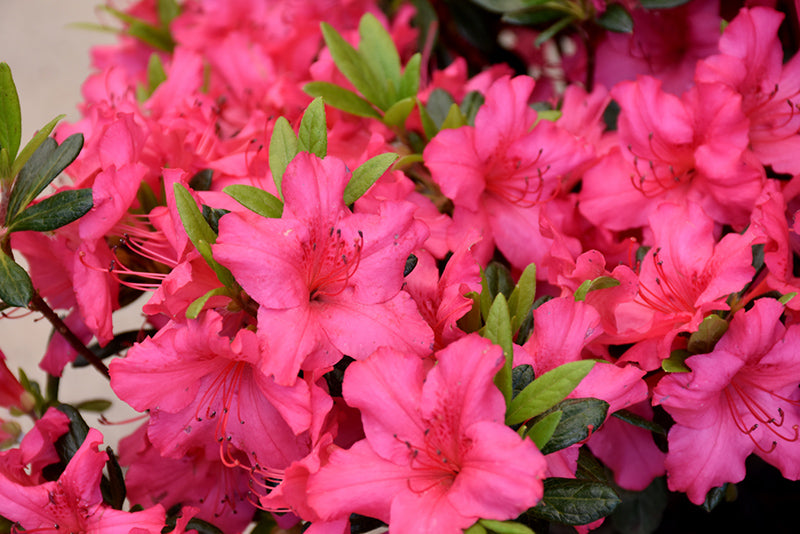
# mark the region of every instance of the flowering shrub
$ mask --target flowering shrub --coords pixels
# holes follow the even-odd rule
[[[747,3],[735,12],[713,1],[417,1],[144,0],[104,11],[119,22],[119,44],[93,50],[95,73],[86,80],[80,122],[60,125],[57,116],[23,146],[19,102],[9,66],[0,63],[0,293],[4,321],[24,307],[45,316],[55,330],[39,365],[49,376],[46,388],[8,370],[0,352],[0,404],[10,412],[0,426],[0,532],[269,532],[364,532],[387,525],[391,532],[527,533],[565,524],[587,533],[610,516],[618,532],[655,532],[671,491],[708,510],[732,498],[757,456],[792,481],[800,478],[800,284],[797,274],[800,155],[800,78],[796,14]],[[60,403],[58,381],[66,365],[93,366],[144,421],[112,450],[83,418],[95,405]],[[146,293],[146,327],[130,333],[115,328],[114,313]],[[22,434],[21,418],[30,418],[33,428]]]

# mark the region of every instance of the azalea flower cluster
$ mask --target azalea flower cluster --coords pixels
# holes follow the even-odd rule
[[[55,129],[59,149],[80,133],[85,142],[57,191],[91,190],[91,210],[61,228],[25,227],[9,181],[3,185],[3,272],[16,254],[26,257],[34,291],[29,308],[63,315],[39,365],[52,377],[87,360],[109,376],[113,392],[145,420],[112,450],[75,410],[1,366],[0,405],[36,420],[19,444],[0,452],[0,515],[17,531],[189,532],[209,527],[236,534],[256,521],[315,532],[345,533],[384,524],[393,532],[516,532],[546,520],[574,525],[582,532],[598,526],[619,502],[617,490],[642,491],[664,475],[670,489],[701,505],[745,478],[745,460],[754,453],[790,480],[800,479],[800,299],[795,257],[800,251],[800,56],[786,58],[778,33],[785,15],[769,7],[744,7],[723,21],[718,2],[696,0],[671,9],[646,10],[646,3],[575,2],[602,21],[605,13],[630,12],[632,33],[597,32],[584,42],[510,25],[500,40],[523,57],[531,77],[505,64],[474,65],[466,53],[439,69],[434,43],[437,24],[420,24],[422,3],[398,3],[388,15],[374,0],[269,2],[261,0],[140,1],[106,14],[123,22],[118,44],[93,49],[94,73],[83,86],[82,120]],[[147,327],[138,332],[117,332],[112,314],[144,293]],[[587,491],[576,512],[559,507],[566,492]],[[20,431],[10,419],[0,429],[10,447]]]

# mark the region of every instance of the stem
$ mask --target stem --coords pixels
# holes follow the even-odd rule
[[[29,305],[30,309],[41,312],[49,322],[53,325],[54,329],[66,339],[68,343],[94,367],[106,377],[110,379],[108,367],[91,351],[86,346],[70,329],[54,311],[49,306],[45,301],[38,293],[34,292],[34,294]]]
[[[46,402],[51,403],[58,404],[58,396],[60,381],[60,377],[52,375],[48,373],[47,377],[46,388]]]

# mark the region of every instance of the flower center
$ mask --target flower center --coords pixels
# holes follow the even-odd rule
[[[307,286],[309,290],[309,300],[318,300],[327,296],[335,296],[343,292],[348,285],[350,279],[357,269],[360,262],[364,239],[363,234],[359,229],[358,236],[348,242],[341,229],[330,226],[328,233],[320,239],[317,235],[308,243],[303,245],[303,260],[307,268]]]

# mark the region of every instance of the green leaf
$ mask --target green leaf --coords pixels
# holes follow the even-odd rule
[[[363,163],[354,171],[350,180],[345,188],[343,196],[346,205],[350,205],[363,195],[391,166],[400,157],[394,153],[384,153],[373,157]]]
[[[213,169],[206,168],[195,173],[189,181],[188,186],[194,191],[210,191],[213,181]]]
[[[425,105],[417,98],[417,108],[419,112],[425,136],[428,140],[432,139],[439,131],[438,127],[430,115]]]
[[[92,191],[90,188],[60,191],[36,204],[30,206],[11,221],[8,228],[9,232],[28,230],[43,232],[51,231],[66,225],[78,219],[88,212],[93,207]]]
[[[466,118],[469,125],[473,125],[478,111],[483,104],[485,100],[484,96],[479,91],[470,91],[463,99],[460,107],[462,112]]]
[[[66,415],[70,421],[67,433],[61,436],[55,443],[55,447],[61,460],[62,465],[64,468],[83,443],[89,431],[89,427],[78,410],[74,407],[68,404],[58,404],[57,409]]]
[[[411,98],[412,96],[415,100],[419,90],[420,78],[421,53],[415,53],[406,64],[405,69],[401,78],[397,93],[398,99]]]
[[[532,439],[540,450],[546,445],[553,435],[562,417],[563,412],[557,410],[550,413],[539,420],[527,431],[526,436]]]
[[[226,287],[235,288],[237,285],[233,276],[229,270],[214,260],[212,256],[210,245],[216,242],[217,236],[202,215],[190,193],[182,184],[174,183],[173,188],[177,207],[183,226],[192,242],[206,261],[215,272],[218,278]]]
[[[458,105],[453,102],[444,120],[441,125],[441,130],[458,128],[467,124],[466,117],[462,114]]]
[[[524,270],[509,299],[509,304],[512,317],[512,331],[517,332],[526,316],[531,309],[534,300],[536,288],[536,268],[535,264],[530,264]]]
[[[503,294],[498,294],[495,299],[489,311],[487,318],[483,336],[502,348],[505,359],[505,363],[494,378],[495,383],[503,394],[507,405],[511,402],[512,388],[513,335],[507,302]]]
[[[452,96],[446,91],[440,88],[437,88],[433,90],[429,96],[426,110],[438,129],[441,129],[443,124],[449,113],[452,106],[455,102]]]
[[[627,423],[662,435],[666,435],[666,430],[660,425],[652,421],[646,419],[632,412],[622,409],[624,410],[619,410],[611,414],[613,416]]]
[[[476,523],[464,530],[464,534],[485,534],[488,532],[487,531],[484,527],[479,524],[481,523]]]
[[[591,398],[582,398],[580,399],[566,399],[555,405],[552,409],[563,412],[560,420],[551,437],[541,450],[542,454],[549,454],[586,440],[590,435],[602,425],[606,418],[609,404],[602,400]]]
[[[621,501],[613,489],[604,484],[583,480],[552,477],[544,480],[544,495],[539,504],[527,512],[536,517],[568,525],[584,525],[605,517],[614,511]]]
[[[610,522],[614,527],[614,531],[623,534],[647,534],[655,532],[661,525],[663,515],[669,501],[669,495],[664,477],[658,477],[646,488],[642,491],[621,491],[622,502],[610,517]]]
[[[159,22],[162,27],[168,27],[171,22],[180,14],[180,6],[176,0],[157,0],[157,6],[158,18]]]
[[[112,401],[104,399],[90,399],[78,403],[75,407],[79,410],[95,412],[102,412],[108,410],[112,405]]]
[[[365,98],[382,110],[388,109],[385,84],[378,79],[360,53],[342,38],[340,34],[329,24],[321,22],[321,30],[326,44],[337,67],[342,73]]]
[[[8,180],[9,179],[16,175],[12,173],[12,163],[8,151],[5,147],[0,147],[0,181]]]
[[[411,154],[400,157],[394,165],[394,170],[403,170],[410,167],[415,163],[420,163],[425,161],[422,154]]]
[[[472,0],[473,2],[487,10],[497,13],[500,13],[519,10],[528,7],[528,3],[523,0]]]
[[[539,34],[535,41],[535,46],[539,47],[545,42],[552,38],[575,20],[572,16],[566,16],[561,19]]]
[[[485,519],[481,519],[478,523],[490,531],[499,534],[536,534],[530,528],[520,523],[509,521],[501,521]]]
[[[194,529],[200,534],[223,534],[223,531],[219,528],[212,524],[196,517],[188,522],[185,530],[188,531]]]
[[[283,202],[273,195],[259,188],[242,184],[233,184],[224,188],[223,191],[245,207],[258,214],[268,218],[280,218],[283,210]]]
[[[400,66],[400,58],[393,40],[391,36],[375,16],[370,13],[365,13],[359,23],[359,33],[360,37],[359,52],[377,78],[390,81],[392,86],[399,87],[401,73]]]
[[[693,355],[688,351],[683,349],[679,349],[671,352],[670,356],[666,359],[662,360],[661,366],[664,371],[670,373],[680,373],[691,372],[691,369],[684,363],[686,359]]]
[[[160,57],[157,53],[152,53],[150,56],[147,67],[148,92],[148,96],[152,95],[159,85],[165,81],[167,77],[163,64]]]
[[[594,366],[595,362],[591,360],[582,360],[561,365],[537,378],[526,387],[509,405],[506,417],[506,424],[513,425],[523,422],[551,408],[569,395]]]
[[[19,307],[27,307],[33,295],[33,286],[30,278],[24,269],[1,250],[0,251],[0,298],[7,304]]]
[[[317,96],[309,105],[305,111],[300,124],[298,135],[298,151],[306,151],[316,155],[318,158],[324,158],[327,153],[327,132],[326,117],[323,99]]]
[[[122,510],[126,496],[126,490],[123,472],[121,467],[111,447],[106,447],[106,452],[108,459],[106,462],[106,470],[108,473],[108,477],[103,477],[101,481],[101,492],[105,503],[114,509],[118,510]]]
[[[308,83],[302,88],[306,93],[313,97],[322,97],[327,104],[335,108],[357,116],[380,119],[381,115],[368,101],[349,90],[328,82],[318,81]]]
[[[616,3],[612,3],[607,5],[605,12],[596,20],[599,25],[607,30],[619,33],[632,33],[634,24],[631,15],[622,5]]]
[[[38,131],[25,146],[21,151],[13,163],[11,170],[11,177],[16,176],[33,154],[50,134],[59,121],[63,119],[66,115],[62,114],[56,117],[49,122]]]
[[[387,126],[403,126],[406,120],[416,104],[416,99],[412,97],[409,97],[396,102],[386,111],[382,120]]]
[[[156,27],[144,20],[132,16],[126,13],[107,6],[100,6],[100,9],[109,13],[128,25],[126,33],[155,48],[161,49],[166,52],[172,52],[175,46],[175,43],[167,27],[160,28]]]
[[[780,303],[785,305],[794,298],[797,294],[797,292],[792,292],[784,295],[777,299]]]
[[[689,0],[640,0],[641,6],[646,9],[666,9],[680,6],[685,4],[689,2]]]
[[[605,468],[595,457],[589,450],[588,447],[580,447],[577,463],[576,474],[576,478],[586,480],[607,484],[609,480]]]
[[[9,163],[13,162],[16,157],[20,145],[21,137],[21,113],[19,100],[17,91],[10,68],[7,63],[3,62],[0,65],[0,146],[7,149],[9,156]]]
[[[206,303],[212,296],[229,295],[227,288],[223,287],[219,287],[209,291],[205,294],[194,301],[188,306],[185,315],[187,319],[196,319]]]
[[[711,512],[716,506],[722,502],[728,493],[729,483],[726,483],[721,486],[710,489],[707,494],[702,507],[706,512]]]
[[[621,281],[609,276],[601,276],[593,280],[585,280],[575,292],[574,297],[575,301],[584,301],[588,293],[595,290],[604,289],[619,286]]]
[[[528,364],[523,364],[512,368],[512,397],[516,397],[522,390],[534,380],[534,376],[533,367]]]
[[[497,295],[502,293],[508,301],[514,288],[514,284],[509,270],[502,264],[496,262],[492,262],[487,265],[486,269],[481,271],[482,277],[482,289],[480,297],[481,309],[481,313],[484,318],[488,317],[489,309],[493,303]]]
[[[51,137],[43,142],[20,171],[12,189],[9,201],[9,208],[6,221],[8,225],[32,201],[76,158],[83,146],[83,135],[79,133],[70,136],[59,145]]]
[[[298,141],[287,119],[283,117],[279,117],[275,123],[269,146],[269,166],[280,197],[282,198],[282,191],[281,187],[282,177],[285,172],[288,165],[298,152]]]
[[[699,326],[697,331],[691,334],[687,346],[687,350],[693,354],[706,354],[712,352],[716,344],[722,336],[728,329],[729,323],[724,319],[715,314],[711,314],[704,319]]]

